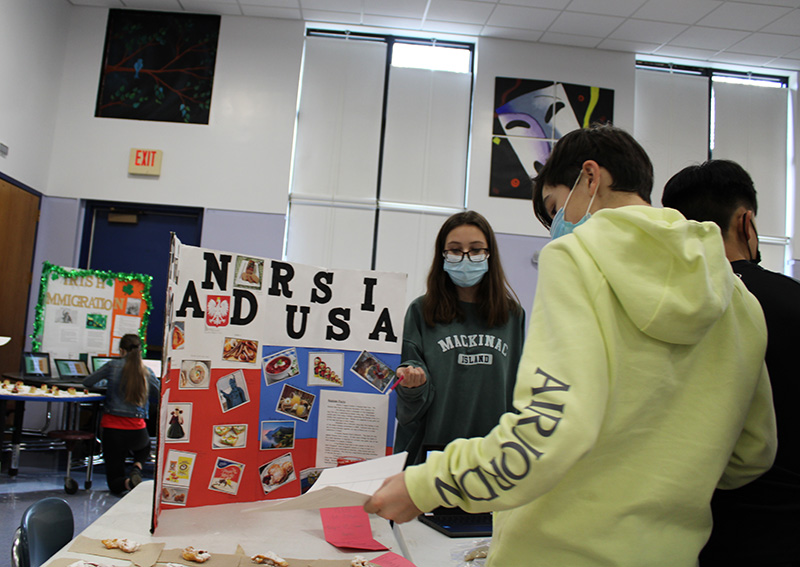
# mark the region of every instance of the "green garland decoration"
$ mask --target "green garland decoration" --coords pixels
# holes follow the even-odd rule
[[[105,279],[106,286],[112,286],[116,280],[127,282],[136,281],[143,283],[142,297],[147,305],[138,334],[142,342],[142,357],[146,357],[146,348],[145,331],[149,321],[152,304],[150,291],[153,277],[149,275],[133,273],[121,273],[102,270],[80,269],[69,269],[44,261],[41,277],[38,301],[35,310],[35,316],[33,332],[30,336],[32,340],[32,349],[35,353],[40,351],[44,325],[44,315],[48,284],[50,280],[56,280],[60,278],[74,278],[90,276]],[[133,293],[133,287],[130,283],[123,287],[123,292],[129,295]]]

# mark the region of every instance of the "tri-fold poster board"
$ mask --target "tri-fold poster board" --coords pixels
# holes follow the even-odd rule
[[[400,359],[407,280],[406,274],[324,268],[183,245],[173,236],[168,283],[159,442],[153,522],[154,530],[161,509],[188,507],[294,497],[306,491],[324,468],[339,466],[392,454],[397,399],[391,388]]]

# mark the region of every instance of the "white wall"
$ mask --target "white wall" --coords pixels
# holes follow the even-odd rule
[[[633,133],[635,77],[635,59],[634,54],[537,44],[519,41],[480,38],[479,42],[473,106],[470,163],[468,175],[468,208],[476,210],[486,216],[496,232],[541,236],[550,235],[535,218],[531,204],[525,200],[489,197],[492,125],[495,77],[551,80],[614,89],[614,124]]]
[[[12,178],[41,192],[46,183],[50,158],[52,136],[56,119],[57,103],[64,59],[64,47],[68,27],[63,24],[68,20],[69,6],[66,2],[54,2],[50,0],[0,0],[0,132],[0,142],[9,147],[8,157],[0,157],[0,171]]]
[[[53,196],[196,206],[210,208],[285,214],[287,201],[291,151],[304,31],[302,21],[222,16],[209,125],[195,125],[94,117],[108,10],[89,7],[70,9],[67,20],[69,31],[65,48],[66,54],[49,175],[44,192]],[[161,176],[157,179],[127,175],[129,151],[132,147],[158,149],[164,151]]]

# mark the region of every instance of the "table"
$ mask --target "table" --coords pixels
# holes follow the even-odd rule
[[[415,519],[403,524],[394,524],[393,531],[402,555],[419,567],[449,567],[463,564],[463,552],[477,541],[483,541],[487,538],[450,538]]]
[[[67,403],[79,404],[84,403],[91,403],[94,409],[94,413],[91,420],[93,431],[97,432],[97,407],[106,397],[101,394],[84,394],[72,396],[64,392],[58,396],[35,395],[25,394],[13,394],[5,390],[0,390],[0,420],[2,424],[2,433],[0,440],[5,434],[6,427],[7,401],[15,401],[14,420],[11,448],[11,457],[8,472],[9,476],[15,476],[18,472],[25,404],[30,402]],[[92,466],[87,467],[86,489],[91,485]],[[77,428],[74,424],[67,422],[67,428]],[[75,420],[78,412],[76,411]]]
[[[145,481],[131,491],[79,535],[93,539],[130,538],[143,544],[164,542],[166,549],[190,546],[205,548],[212,553],[234,554],[239,544],[248,555],[270,550],[284,557],[312,559],[352,559],[356,554],[372,559],[387,552],[340,550],[325,541],[319,511],[313,510],[275,511],[253,510],[257,503],[248,502],[189,508],[162,510],[155,534],[150,534],[154,481]],[[374,538],[396,553],[400,552],[388,521],[372,514],[370,521]],[[116,560],[102,560],[94,556],[76,554],[68,551],[69,543],[42,567],[46,567],[59,558],[83,559],[90,561],[119,564]]]

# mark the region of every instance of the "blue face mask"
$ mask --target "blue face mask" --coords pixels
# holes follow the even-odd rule
[[[461,262],[455,263],[444,262],[444,269],[448,274],[453,283],[460,287],[471,287],[479,283],[483,277],[488,271],[488,258],[478,262],[474,262],[464,258]]]
[[[580,172],[575,182],[571,191],[567,198],[563,207],[558,210],[552,221],[550,229],[551,239],[555,239],[559,237],[573,232],[575,228],[587,221],[591,215],[589,212],[595,198],[597,191],[593,194],[590,201],[585,214],[578,222],[574,223],[567,221],[564,217],[566,207],[571,197],[581,178]]]

